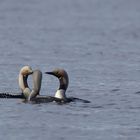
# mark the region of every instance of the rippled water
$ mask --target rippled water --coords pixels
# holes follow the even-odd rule
[[[67,70],[70,78],[70,84],[67,93],[68,96],[80,97],[91,101],[91,104],[77,103],[72,103],[64,105],[57,105],[56,103],[42,104],[32,104],[24,103],[20,100],[0,99],[0,139],[7,140],[7,139],[14,140],[28,140],[26,139],[35,140],[45,139],[62,140],[77,140],[75,139],[85,140],[139,140],[140,134],[140,63],[140,11],[140,1],[136,0],[87,0],[21,0],[0,0],[0,83],[0,92],[10,91],[15,92],[20,92],[17,81],[17,78],[20,68],[25,65],[30,65],[34,69],[40,68],[43,72],[51,70],[57,67],[61,67]],[[58,82],[55,77],[44,75],[42,85],[41,94],[46,95],[53,95],[58,86]],[[28,79],[31,87],[31,78]]]

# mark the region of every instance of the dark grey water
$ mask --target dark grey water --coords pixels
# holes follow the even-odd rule
[[[30,65],[33,69],[40,68],[43,72],[54,69],[56,67],[62,67],[68,71],[70,79],[70,84],[67,93],[68,96],[74,96],[90,100],[91,104],[77,103],[72,103],[65,105],[58,105],[54,103],[46,104],[26,104],[19,100],[10,100],[0,99],[0,139],[7,140],[28,140],[41,140],[45,139],[62,140],[139,140],[140,134],[140,57],[140,0],[61,0],[1,0],[0,3],[0,86],[0,92],[11,91],[16,92],[20,91],[18,87],[17,78],[20,68],[25,65]],[[42,85],[41,94],[53,95],[58,85],[58,81],[53,77],[44,75]]]

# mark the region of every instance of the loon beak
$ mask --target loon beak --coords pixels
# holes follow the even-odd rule
[[[54,74],[53,72],[45,72],[45,74],[55,75]]]
[[[34,71],[30,70],[27,75],[30,75],[34,73],[32,72]]]
[[[33,71],[30,71],[29,74],[33,74]]]

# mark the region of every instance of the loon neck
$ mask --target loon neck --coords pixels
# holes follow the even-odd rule
[[[27,80],[28,76],[23,76],[20,72],[19,77],[19,85],[22,91],[24,91],[25,88],[29,88],[28,85]]]
[[[55,97],[61,99],[66,99],[66,93],[65,95],[66,90],[62,89],[58,89],[55,94]]]
[[[60,77],[59,80],[59,90],[65,90],[66,91],[68,86],[69,80],[68,82],[68,78],[64,77]]]
[[[23,92],[23,94],[25,98],[25,99],[29,101],[30,100],[31,90],[30,88],[25,88]]]

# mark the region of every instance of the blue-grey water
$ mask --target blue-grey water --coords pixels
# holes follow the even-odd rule
[[[67,96],[71,96],[83,98],[92,101],[88,104],[75,102],[64,105],[57,105],[56,103],[40,104],[32,104],[24,103],[19,99],[0,99],[0,139],[5,140],[45,140],[49,139],[56,140],[140,140],[140,0],[49,0],[0,0],[0,88],[0,92],[5,92],[9,91],[16,92],[20,92],[17,80],[20,68],[25,65],[29,65],[34,69],[40,68],[43,73],[52,70],[57,67],[65,68],[69,74],[70,82],[67,92]],[[54,77],[43,74],[41,94],[53,96],[58,86],[58,80]],[[32,88],[31,76],[30,75],[29,83]]]

